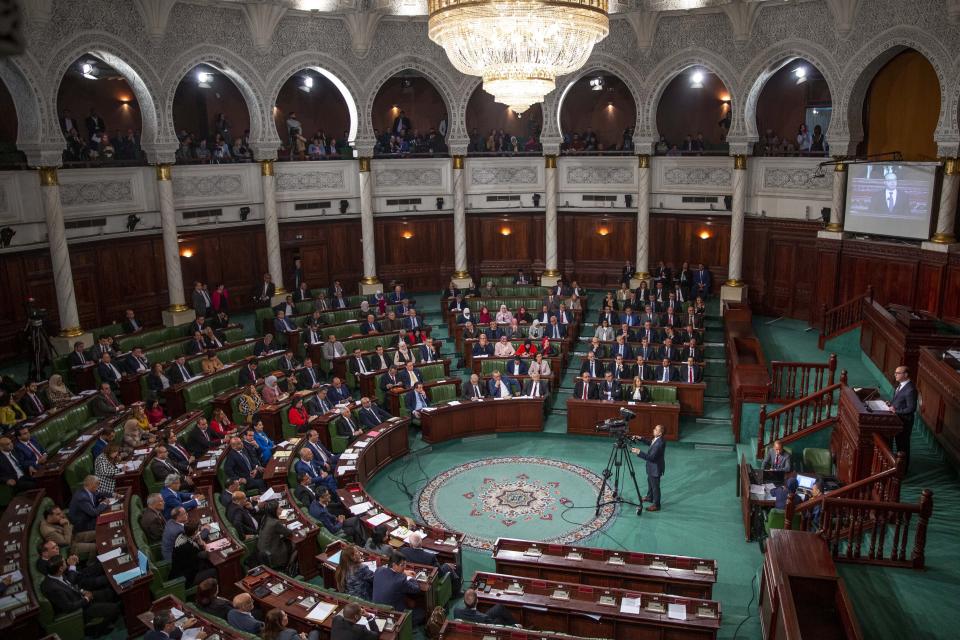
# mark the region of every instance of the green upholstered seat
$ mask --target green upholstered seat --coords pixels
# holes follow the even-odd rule
[[[650,390],[651,398],[651,402],[664,403],[677,403],[677,391],[676,387],[670,386],[658,386],[653,385],[646,387]]]
[[[814,473],[821,476],[828,476],[833,474],[833,463],[831,451],[829,449],[815,448],[805,448],[802,455],[804,471]]]
[[[435,404],[457,399],[456,386],[454,383],[446,383],[428,388],[428,392],[431,400],[431,404]]]
[[[767,518],[764,523],[764,527],[767,534],[773,529],[781,529],[785,528],[785,514],[784,510],[776,508],[771,508],[767,515]],[[801,523],[801,519],[799,514],[794,514],[792,526],[793,530],[799,530]]]
[[[40,623],[48,634],[56,634],[63,640],[84,640],[84,625],[83,614],[81,610],[66,614],[56,615],[51,604],[42,593],[41,585],[44,577],[35,566],[38,555],[37,544],[42,538],[39,531],[39,526],[42,519],[41,515],[45,509],[55,505],[50,498],[44,498],[40,503],[34,517],[28,541],[27,550],[31,584],[39,606],[39,615]]]

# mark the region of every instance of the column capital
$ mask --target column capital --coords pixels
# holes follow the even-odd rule
[[[371,172],[371,158],[366,156],[360,156],[358,159],[359,172]]]
[[[650,169],[650,154],[640,154],[637,156],[638,160],[638,167],[642,169]]]
[[[172,181],[172,165],[167,163],[160,163],[156,165],[156,175],[158,181]]]
[[[550,169],[557,169],[557,155],[552,154],[548,154],[544,156],[545,162],[545,168]]]
[[[847,171],[847,164],[845,161],[848,157],[840,155],[838,156],[834,156],[833,158],[836,163],[834,166],[834,172],[839,173],[843,173]]]
[[[452,155],[453,165],[453,170],[460,170],[464,169],[465,156],[461,155]]]
[[[734,162],[734,170],[747,170],[747,154],[737,154],[733,156]]]
[[[54,187],[59,185],[58,176],[58,168],[55,166],[43,166],[38,167],[38,171],[41,187]]]
[[[274,159],[264,159],[260,161],[261,171],[261,176],[266,177],[270,177],[274,176]]]
[[[943,157],[941,160],[943,165],[944,175],[951,176],[957,175],[960,171],[960,158],[952,157]]]

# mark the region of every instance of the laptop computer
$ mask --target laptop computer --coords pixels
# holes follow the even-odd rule
[[[765,469],[761,471],[761,484],[771,483],[777,486],[782,486],[785,482],[785,471],[781,470]]]
[[[796,477],[798,484],[798,492],[808,495],[812,492],[813,486],[817,483],[817,478],[814,476],[810,476],[799,474]]]

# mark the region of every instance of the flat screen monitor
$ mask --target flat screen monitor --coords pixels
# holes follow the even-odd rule
[[[850,232],[910,239],[924,240],[929,239],[936,177],[937,163],[926,163],[887,162],[875,163],[849,164],[844,230]]]
[[[816,477],[799,474],[796,477],[798,484],[799,488],[811,490],[816,482]]]

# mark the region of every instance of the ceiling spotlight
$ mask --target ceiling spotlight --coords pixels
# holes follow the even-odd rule
[[[312,77],[307,76],[303,78],[303,84],[299,88],[303,91],[309,93],[312,89],[314,85],[314,81]]]
[[[795,68],[793,73],[796,79],[797,84],[804,82],[807,78],[807,69],[802,66]]]
[[[207,72],[201,71],[197,73],[197,78],[198,86],[202,88],[210,88],[210,83],[212,80],[212,74]]]
[[[591,90],[598,91],[602,90],[603,86],[603,81],[602,77],[597,77],[590,80],[589,83]]]
[[[95,67],[90,63],[84,63],[81,68],[83,77],[92,80],[97,80],[98,78],[95,74]]]
[[[698,88],[698,89],[703,87],[704,75],[702,71],[696,71],[691,74],[690,80],[691,84],[690,83],[691,88]]]

